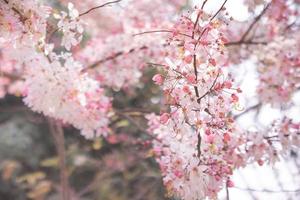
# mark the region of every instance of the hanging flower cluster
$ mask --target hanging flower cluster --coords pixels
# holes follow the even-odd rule
[[[1,37],[7,36],[4,41],[11,41],[11,44],[5,47],[4,62],[13,66],[10,68],[5,67],[8,73],[13,73],[17,71],[23,71],[22,77],[26,82],[22,84],[21,93],[25,96],[24,101],[32,110],[42,113],[47,116],[52,117],[72,125],[81,130],[81,133],[87,138],[92,138],[102,135],[106,135],[108,132],[109,117],[108,113],[111,107],[110,98],[106,96],[103,90],[98,82],[88,77],[88,74],[83,72],[83,66],[72,57],[72,53],[64,53],[58,54],[54,52],[55,45],[46,43],[46,24],[49,15],[46,11],[42,16],[43,8],[35,1],[5,1],[5,4],[1,4],[1,7],[4,11],[9,10],[12,19],[17,21],[16,26],[11,26]],[[68,50],[73,46],[77,45],[81,41],[83,30],[80,20],[78,19],[79,13],[70,3],[68,7],[69,15],[62,11],[62,15],[54,14],[57,19],[59,19],[57,26],[59,31],[63,33],[61,44]],[[3,79],[2,84],[7,85],[10,79]],[[14,89],[10,86],[10,90]]]
[[[81,64],[77,62],[68,54],[64,54],[55,58],[50,62],[46,59],[44,55],[40,55],[40,59],[36,55],[35,59],[25,63],[30,66],[27,70],[25,75],[26,93],[24,100],[27,105],[34,111],[41,112],[45,115],[59,119],[66,123],[72,124],[77,128],[81,130],[83,135],[87,138],[94,138],[95,136],[106,135],[107,131],[108,120],[107,113],[111,107],[110,100],[105,94],[103,90],[99,87],[99,83],[94,80],[89,78],[86,74],[81,72],[82,68]]]
[[[156,138],[153,142],[153,148],[162,171],[164,183],[170,196],[178,196],[185,200],[191,200],[204,199],[205,197],[216,198],[219,191],[225,186],[230,187],[235,185],[230,179],[234,169],[245,166],[250,163],[255,162],[262,166],[264,162],[272,163],[279,160],[279,156],[285,154],[288,146],[299,146],[299,124],[294,123],[288,118],[274,122],[270,128],[264,130],[244,131],[239,128],[232,115],[232,110],[240,110],[239,95],[242,91],[236,87],[232,76],[228,71],[227,62],[228,55],[225,56],[225,44],[229,41],[222,32],[226,23],[226,14],[221,21],[213,18],[217,15],[210,16],[201,9],[197,9],[189,15],[181,17],[174,27],[169,42],[177,52],[170,53],[165,63],[155,64],[161,67],[162,73],[154,75],[153,81],[162,88],[164,92],[165,104],[169,106],[169,111],[157,116],[153,114],[147,116],[149,123],[149,131],[153,133]],[[264,57],[269,56],[274,59],[280,59],[279,56],[267,54],[260,55]],[[274,47],[270,47],[269,51],[277,51]],[[290,79],[291,82],[296,83],[298,79]],[[269,69],[268,73],[279,73]],[[288,94],[283,94],[284,98],[289,98]],[[286,83],[286,77],[280,79]],[[283,74],[282,76],[289,76],[292,74]],[[274,95],[274,90],[269,93]],[[296,73],[291,72],[297,77]],[[265,94],[261,94],[262,98]]]
[[[232,158],[236,148],[240,145],[234,133],[235,129],[234,120],[230,114],[231,110],[239,107],[238,93],[242,91],[234,86],[233,79],[227,71],[225,61],[222,57],[224,53],[224,43],[226,39],[220,31],[220,27],[223,22],[212,18],[200,9],[196,9],[189,16],[182,16],[178,23],[174,26],[170,42],[177,51],[170,57],[166,58],[166,63],[162,64],[164,73],[153,76],[154,81],[164,89],[165,103],[170,106],[170,111],[158,117],[152,115],[148,116],[151,131],[158,138],[153,143],[164,178],[164,182],[168,189],[170,194],[174,194],[188,200],[202,199],[206,196],[215,197],[225,181],[232,184],[229,177],[232,173],[234,162]]]

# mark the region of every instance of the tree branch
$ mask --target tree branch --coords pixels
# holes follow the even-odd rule
[[[230,200],[229,192],[229,188],[227,184],[226,185],[226,200]]]
[[[263,104],[259,103],[257,104],[256,104],[252,106],[251,106],[245,110],[243,110],[245,111],[241,113],[237,115],[236,115],[233,117],[235,120],[251,111],[257,109],[259,109],[262,105]]]
[[[269,7],[271,4],[272,3],[268,3],[267,5],[260,14],[256,17],[255,18],[254,20],[250,25],[243,35],[239,41],[244,41],[252,29],[257,22],[258,24],[258,22],[266,12]]]
[[[79,13],[79,17],[80,17],[89,13],[92,11],[97,9],[100,8],[104,7],[111,4],[117,3],[123,1],[121,0],[115,0],[117,1],[113,1],[107,2],[101,5],[91,8],[88,10],[80,14]]]
[[[222,11],[224,7],[228,0],[225,0],[221,7],[219,9],[210,20],[211,21]]]
[[[120,51],[116,53],[112,54],[114,55],[109,56],[97,61],[90,65],[85,69],[83,70],[85,71],[89,69],[91,69],[95,68],[99,65],[108,61],[113,60],[121,56],[126,54],[130,54],[139,50],[144,50],[149,48],[147,46],[143,46],[139,48],[134,48],[129,50],[128,52]]]
[[[137,36],[145,34],[154,33],[173,33],[173,31],[169,30],[151,30],[153,31],[148,31],[142,32],[135,34],[133,34],[133,36]],[[184,33],[178,33],[178,34],[184,36],[192,38],[190,37],[193,37],[189,35]]]
[[[48,119],[48,120],[50,131],[54,139],[55,146],[58,154],[59,159],[60,171],[61,190],[62,196],[62,200],[70,200],[69,186],[68,179],[65,156],[66,158],[65,147],[64,132],[61,124],[53,119],[49,118]]]
[[[271,193],[300,193],[300,187],[299,189],[291,190],[277,190],[279,191],[266,189],[260,190],[251,188],[247,188],[233,187],[240,190],[242,190],[256,192]]]
[[[227,46],[233,46],[245,44],[246,45],[265,45],[269,43],[265,42],[261,42],[257,41],[248,40],[246,41],[241,41],[229,42],[224,45]]]

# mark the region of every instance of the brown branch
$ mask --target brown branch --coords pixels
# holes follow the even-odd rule
[[[227,183],[226,185],[226,200],[230,200],[229,192],[229,188]]]
[[[206,4],[208,0],[205,0],[202,5],[201,8],[203,11],[205,4]]]
[[[202,96],[197,99],[197,101],[199,104],[201,100],[210,93],[211,93],[213,88],[215,85],[220,74],[218,73],[216,78],[215,78],[213,83],[209,89],[210,90],[206,90],[208,91],[202,95]]]
[[[225,43],[224,45],[228,47],[229,46],[244,45],[242,44],[249,45],[265,45],[269,43],[265,42],[262,42],[249,40],[247,41],[238,41]]]
[[[228,0],[225,0],[221,7],[219,9],[210,20],[211,21],[222,11],[224,7]]]
[[[100,8],[104,7],[111,4],[117,3],[123,1],[121,0],[115,0],[117,1],[113,1],[107,2],[101,5],[91,8],[88,10],[80,14],[79,13],[79,17],[80,17],[91,12],[92,11],[97,9]]]
[[[143,46],[139,48],[134,48],[129,50],[128,52],[120,51],[116,53],[112,54],[114,55],[109,56],[97,61],[90,65],[85,69],[83,70],[86,71],[88,69],[92,69],[96,67],[101,64],[111,60],[113,60],[121,56],[126,54],[130,54],[134,52],[140,50],[144,50],[149,48],[147,46]]]
[[[254,20],[250,25],[243,35],[239,41],[244,41],[252,29],[257,22],[258,24],[258,22],[266,12],[269,7],[271,4],[272,3],[268,3],[267,5],[260,14],[256,17],[255,18]]]
[[[168,67],[168,65],[156,63],[151,62],[147,62],[146,64],[155,66]]]
[[[235,120],[244,115],[248,113],[253,110],[258,109],[263,105],[261,103],[257,103],[259,104],[256,104],[252,106],[251,106],[241,113],[237,115],[236,115],[233,117]]]
[[[64,132],[61,124],[53,119],[49,118],[48,119],[48,120],[50,131],[54,139],[55,146],[58,154],[59,159],[60,171],[60,178],[61,186],[62,200],[70,200],[69,186],[68,179],[65,156],[66,157],[65,147]]]
[[[240,190],[242,190],[256,192],[272,193],[300,193],[300,189],[290,190],[277,190],[279,191],[266,189],[260,190],[251,188],[247,188],[233,187]]]
[[[252,29],[253,29],[254,25],[258,23],[258,22],[266,12],[269,7],[271,4],[270,2],[256,18],[255,16],[255,18],[248,28],[244,33],[240,39],[241,40],[226,43],[225,46],[231,46],[244,44],[249,45],[260,45],[260,44],[264,45],[269,44],[266,42],[261,42],[249,40],[246,40],[246,38],[249,34]]]
[[[27,17],[23,16],[21,12],[19,10],[14,7],[12,7],[12,9],[19,17],[21,22],[24,24],[27,19]],[[9,1],[7,0],[2,0],[7,4],[9,4]]]
[[[20,80],[21,78],[21,77],[16,75],[12,73],[8,73],[1,71],[0,72],[0,76],[1,78],[4,77],[8,78],[14,81],[16,80]]]
[[[198,133],[197,138],[198,136],[197,140],[198,138],[197,145],[197,153],[198,151],[197,155],[200,159],[201,153],[201,143],[202,139],[200,133]]]
[[[173,33],[173,31],[169,30],[151,30],[153,31],[148,31],[142,32],[135,34],[133,34],[133,36],[137,36],[145,34],[154,33]],[[183,36],[189,37],[191,37],[189,38],[193,37],[187,34],[183,33],[178,32],[180,33],[176,33]]]
[[[138,123],[137,123],[135,119],[125,113],[121,112],[123,111],[114,110],[117,115],[126,119],[140,131],[147,134],[151,139],[156,140],[160,142],[161,142],[161,140],[152,135],[152,134]]]

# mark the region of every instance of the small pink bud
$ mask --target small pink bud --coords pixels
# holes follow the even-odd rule
[[[237,95],[233,94],[231,96],[233,102],[237,102],[239,99]]]
[[[155,84],[160,85],[162,85],[164,81],[164,77],[160,74],[155,74],[157,75],[154,75],[152,79],[155,83]]]
[[[193,56],[191,55],[189,55],[184,58],[185,63],[191,64],[190,63],[192,62],[193,58]]]
[[[222,37],[220,38],[223,43],[227,43],[228,41],[228,39],[224,37]]]
[[[188,82],[188,83],[192,84],[196,84],[197,83],[196,80],[196,76],[193,74],[188,74],[186,77],[186,78]]]
[[[223,140],[226,142],[229,142],[231,138],[229,134],[227,133],[226,132],[223,136]]]
[[[232,87],[232,83],[230,81],[226,81],[223,83],[225,88],[230,89]]]
[[[209,63],[213,65],[214,66],[216,66],[216,60],[212,58],[210,58],[209,61]]]
[[[208,143],[212,143],[210,144],[214,143],[215,136],[213,135],[215,134],[211,134],[207,136],[207,139]]]
[[[239,87],[237,90],[238,93],[242,93],[242,91]]]
[[[261,166],[264,164],[264,161],[260,159],[256,162]]]
[[[211,133],[210,129],[206,129],[205,132],[206,135],[210,135]]]
[[[174,173],[176,177],[181,178],[183,175],[183,173],[177,170],[174,172]]]
[[[227,180],[227,187],[234,187],[234,183],[230,180]]]
[[[190,90],[188,86],[186,85],[181,89],[186,93],[190,93]]]
[[[170,117],[170,114],[168,113],[163,113],[160,117],[160,121],[162,124],[166,124],[168,121]]]

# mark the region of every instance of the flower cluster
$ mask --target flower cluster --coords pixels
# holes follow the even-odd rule
[[[191,15],[182,17],[174,27],[170,42],[178,51],[172,53],[173,57],[166,58],[166,64],[162,64],[164,73],[155,75],[152,79],[164,89],[165,102],[170,108],[170,112],[164,113],[159,117],[148,115],[150,130],[158,138],[153,143],[164,178],[164,182],[168,189],[170,194],[175,194],[186,200],[196,200],[208,196],[213,198],[226,182],[232,184],[229,177],[232,173],[233,164],[232,155],[240,144],[233,134],[235,130],[234,120],[230,115],[231,110],[239,107],[237,94],[241,92],[240,88],[235,88],[231,75],[227,72],[224,59],[222,60],[225,38],[219,30],[222,22],[211,18],[201,9],[196,9]]]
[[[31,57],[30,53],[31,53],[33,49],[37,48],[38,44],[45,38],[46,33],[47,19],[51,11],[51,8],[41,5],[36,0],[21,1],[23,0],[2,0],[0,6],[0,98],[4,97],[8,93],[18,96],[22,95],[24,87],[24,83],[21,78],[24,68],[21,60],[27,57]]]
[[[239,140],[241,140],[243,145],[239,147],[240,154],[239,157],[240,161],[237,166],[242,163],[245,167],[249,163],[256,162],[260,165],[263,165],[265,163],[273,164],[280,159],[280,157],[287,154],[291,148],[300,147],[300,123],[294,123],[290,118],[285,117],[280,120],[275,120],[268,128],[249,131],[239,136]]]
[[[286,118],[276,121],[270,128],[263,130],[248,131],[240,130],[232,115],[232,111],[241,109],[238,95],[242,92],[235,84],[234,80],[228,70],[224,45],[228,41],[222,32],[227,21],[217,20],[200,9],[196,9],[189,16],[182,16],[179,22],[175,24],[169,43],[178,51],[172,51],[162,64],[155,64],[161,67],[162,73],[156,74],[152,80],[163,89],[166,104],[169,108],[169,112],[165,112],[158,116],[152,114],[147,116],[149,123],[149,131],[154,134],[153,148],[162,171],[164,183],[168,190],[169,195],[178,196],[185,200],[194,200],[207,198],[215,198],[223,186],[232,187],[234,184],[230,179],[234,169],[245,166],[250,163],[256,162],[262,166],[264,162],[273,163],[279,160],[280,156],[286,153],[287,147],[299,146],[299,125]],[[276,80],[275,75],[273,81],[281,81],[280,86],[290,85],[295,86],[298,80],[295,71],[280,74],[285,77]],[[276,52],[276,48],[272,46],[267,53],[257,56],[271,58],[277,61],[283,58],[275,54],[270,54],[270,50]],[[287,76],[292,77],[291,73],[295,74],[295,79],[288,80]],[[284,66],[277,62],[268,63],[272,65]],[[280,73],[275,70],[269,70],[265,73]],[[287,66],[287,70],[293,70],[292,66]],[[289,95],[285,94],[281,96],[289,99]],[[294,57],[289,61],[298,62]],[[274,90],[269,93],[274,95]],[[286,59],[286,55],[280,54]],[[265,96],[261,93],[261,98]]]
[[[62,55],[57,57],[54,61],[50,62],[43,55],[39,56],[37,55],[35,59],[28,62],[27,64],[31,66],[27,68],[25,79],[26,79],[26,96],[24,99],[25,103],[34,111],[41,112],[45,115],[59,119],[66,123],[71,124],[82,131],[82,134],[87,138],[93,138],[93,137],[107,134],[108,119],[107,114],[110,108],[110,99],[105,96],[103,89],[100,88],[98,83],[87,76],[87,74],[82,73],[82,68],[81,64],[73,60],[73,58],[68,55]],[[60,60],[63,60],[64,64],[61,64]]]
[[[1,10],[0,19],[1,23],[0,42],[0,47],[3,47],[3,45],[14,45],[15,47],[33,44],[37,42],[46,35],[46,29],[47,19],[51,11],[51,8],[41,5],[35,0],[21,1],[23,0],[3,0],[0,5],[0,12]]]
[[[57,14],[54,14],[54,17],[59,20],[57,26],[59,30],[63,33],[61,44],[63,46],[68,50],[70,50],[72,46],[75,46],[81,42],[82,38],[82,34],[84,30],[83,27],[82,23],[79,18],[79,14],[72,3],[68,3],[68,13],[61,11],[61,15]]]
[[[35,1],[4,1],[0,7],[4,14],[0,17],[11,18],[12,21],[4,20],[7,24],[2,24],[9,27],[1,32],[1,41],[9,42],[5,46],[1,46],[2,53],[1,58],[1,72],[5,73],[0,82],[2,96],[4,96],[6,91],[13,93],[20,93],[25,96],[24,101],[32,110],[42,113],[45,115],[70,124],[79,129],[86,138],[91,138],[102,135],[108,134],[109,114],[111,103],[110,98],[106,96],[104,91],[98,82],[90,78],[87,73],[84,73],[82,65],[73,58],[71,53],[62,53],[59,55],[54,52],[55,45],[46,43],[46,37],[47,33],[46,29],[49,13],[47,9]],[[71,4],[68,5],[69,14],[62,12],[61,16],[54,14],[59,20],[57,25],[59,30],[63,32],[62,44],[68,50],[73,46],[80,42],[83,30],[80,22],[78,18],[79,14]],[[22,79],[26,79],[24,83]]]
[[[291,38],[287,39],[280,37],[274,39],[274,41],[269,43],[268,45],[264,45],[258,48],[255,52],[259,61],[258,66],[258,70],[260,79],[260,83],[258,86],[257,91],[262,102],[270,103],[274,106],[279,106],[290,101],[292,94],[296,91],[299,86],[300,76],[300,71],[299,48],[295,45],[300,41],[299,38]]]

